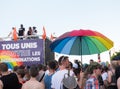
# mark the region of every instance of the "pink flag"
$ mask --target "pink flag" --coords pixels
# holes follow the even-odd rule
[[[46,33],[44,25],[43,28],[43,33],[42,37],[45,41],[46,37]]]
[[[16,41],[17,41],[17,37],[18,39],[17,34],[16,28],[13,28],[13,40]]]

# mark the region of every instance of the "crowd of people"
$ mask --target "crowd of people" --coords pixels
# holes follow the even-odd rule
[[[41,64],[28,66],[27,67],[23,65],[14,67],[13,71],[8,71],[8,67],[6,63],[0,63],[0,75],[1,73],[0,82],[0,89],[39,89],[68,89],[63,87],[63,79],[65,75],[69,71],[70,76],[74,76],[77,82],[77,87],[73,89],[120,89],[120,62],[118,61],[112,61],[110,66],[101,65],[100,63],[93,61],[95,60],[90,60],[90,63],[85,65],[81,65],[83,64],[77,60],[73,63],[69,61],[69,57],[67,56],[62,56],[57,60],[59,61],[54,60],[50,60],[48,61],[46,66]]]
[[[20,26],[20,27],[17,32],[18,38],[19,39],[35,39],[40,37],[37,35],[37,30],[35,26],[31,27],[31,25],[28,29],[26,34],[25,32],[26,30],[24,26],[23,25],[22,23]],[[13,31],[15,28],[16,27],[12,27],[12,31],[9,33],[8,37],[12,36],[13,32]],[[13,40],[13,37],[12,38]]]

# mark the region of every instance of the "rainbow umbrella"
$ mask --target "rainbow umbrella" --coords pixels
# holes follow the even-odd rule
[[[106,51],[113,47],[113,42],[108,38],[102,34],[96,31],[89,30],[85,30],[81,29],[79,30],[75,30],[68,32],[65,33],[59,37],[54,41],[50,44],[50,47],[53,52],[54,52],[70,55],[81,55],[81,62],[82,60],[82,55],[85,55],[98,54],[102,52]]]

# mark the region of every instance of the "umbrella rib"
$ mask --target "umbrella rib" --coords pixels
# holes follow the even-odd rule
[[[85,38],[85,42],[87,46],[86,46],[88,50],[88,51],[90,55],[90,51],[89,46],[86,39]]]

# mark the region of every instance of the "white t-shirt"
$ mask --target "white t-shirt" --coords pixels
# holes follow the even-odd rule
[[[62,81],[64,77],[64,74],[69,72],[68,71],[67,69],[63,69],[65,70],[60,70],[55,73],[52,77],[52,79],[51,84],[52,82],[51,88],[57,89],[62,89],[61,85],[62,85]],[[70,71],[70,76],[74,75],[73,74],[73,71]],[[60,88],[60,87],[61,87],[61,88]]]
[[[106,72],[105,71],[102,75],[103,82],[105,79],[106,81],[108,77],[108,73]]]

